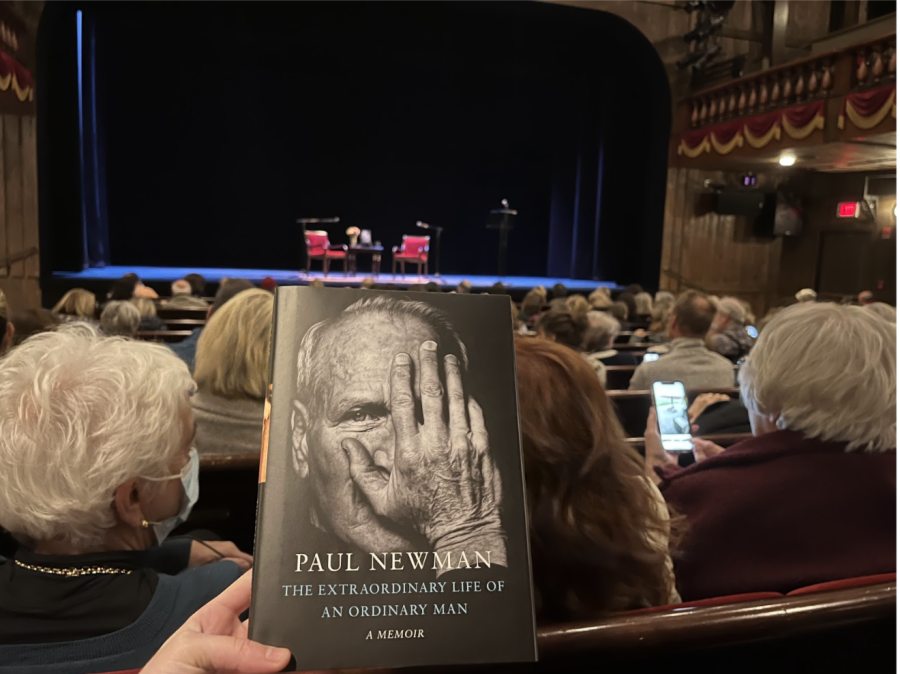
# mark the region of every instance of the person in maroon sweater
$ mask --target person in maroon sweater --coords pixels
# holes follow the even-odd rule
[[[653,411],[645,434],[647,475],[655,480],[669,505],[687,519],[686,531],[674,556],[677,585],[684,600],[761,591],[787,592],[809,584],[896,571],[896,388],[895,327],[863,308],[825,304],[800,304],[783,310],[767,325],[740,372],[741,396],[748,409],[754,437],[725,449],[705,440],[694,439],[695,464],[682,470],[662,448]]]

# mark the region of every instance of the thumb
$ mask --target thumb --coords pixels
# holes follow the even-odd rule
[[[382,496],[387,483],[376,467],[364,446],[358,441],[348,437],[342,441],[341,445],[348,457],[350,470],[350,476],[353,482],[368,499],[379,514],[379,506],[382,501]]]
[[[285,668],[290,660],[291,654],[288,649],[271,647],[250,640],[227,636],[194,633],[186,637],[174,656],[179,662],[198,668],[202,672],[217,672],[224,671],[242,674],[267,674],[279,672]],[[151,661],[145,671],[157,671],[150,668]]]

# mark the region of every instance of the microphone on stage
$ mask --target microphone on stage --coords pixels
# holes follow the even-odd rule
[[[421,221],[417,221],[416,224],[417,227],[425,229],[430,229],[431,227],[429,224]]]

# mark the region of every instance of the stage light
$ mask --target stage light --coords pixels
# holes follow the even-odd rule
[[[796,161],[796,157],[792,155],[783,155],[779,158],[778,162],[781,166],[786,167],[790,167],[794,165]]]

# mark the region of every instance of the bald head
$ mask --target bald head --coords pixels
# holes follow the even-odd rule
[[[708,332],[716,313],[716,309],[709,297],[703,293],[691,290],[681,294],[675,304],[672,320],[673,329],[673,336],[703,339]]]

